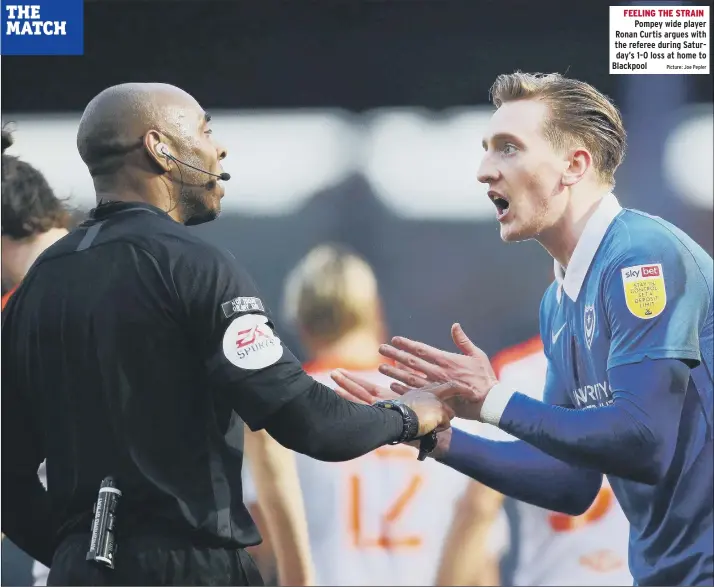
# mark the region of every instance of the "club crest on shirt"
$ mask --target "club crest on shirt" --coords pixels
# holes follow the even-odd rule
[[[584,324],[585,340],[587,348],[590,349],[592,344],[595,328],[595,323],[596,317],[595,312],[594,305],[590,304],[586,304],[584,308]]]
[[[280,340],[269,325],[267,317],[259,314],[245,314],[235,319],[227,328],[223,338],[223,354],[236,367],[249,370],[258,370],[269,366],[277,362],[283,356],[283,347]]]
[[[667,300],[662,264],[651,264],[649,265],[641,265],[624,268],[621,271],[627,308],[635,316],[641,319],[651,319],[661,314],[665,308]]]
[[[221,308],[226,318],[229,318],[236,314],[254,311],[264,312],[264,307],[261,300],[256,297],[237,297],[221,304]]]

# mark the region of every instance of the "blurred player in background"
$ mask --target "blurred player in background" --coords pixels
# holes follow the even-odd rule
[[[56,197],[45,177],[34,167],[18,158],[4,152],[14,143],[10,131],[2,130],[2,242],[2,279],[5,292],[2,298],[3,309],[15,289],[39,255],[48,247],[67,234],[71,223],[71,216],[63,201]]]
[[[415,458],[416,451],[407,445],[384,446],[369,455],[344,463],[325,463],[297,454],[298,468],[305,498],[311,546],[315,561],[318,585],[435,585],[444,538],[459,498],[470,480],[432,461],[418,462]],[[339,366],[361,373],[364,377],[384,383],[387,379],[376,371],[381,358],[377,350],[387,334],[376,279],[370,266],[359,256],[340,246],[324,245],[314,248],[293,270],[287,281],[285,295],[285,314],[296,328],[310,360],[303,367],[318,380],[330,385],[329,371]],[[498,576],[493,552],[486,548],[468,553],[469,559],[478,570],[482,581],[471,585],[492,585]],[[499,495],[480,485],[482,510],[486,511],[490,501],[492,518],[497,515]],[[483,518],[482,529],[489,532],[493,526],[493,519]]]
[[[530,586],[555,586],[578,585],[584,586],[631,585],[632,579],[627,565],[629,524],[606,479],[599,493],[586,513],[576,517],[540,508],[508,497],[505,509],[510,520],[510,550],[502,579],[503,585]],[[521,391],[538,400],[542,400],[548,362],[539,336],[499,352],[492,360],[494,371],[500,382]],[[483,536],[479,519],[458,511],[445,546],[446,551],[461,548],[464,552],[481,547],[473,536]],[[473,573],[479,573],[467,555],[453,562],[450,584],[461,585],[471,584]],[[498,428],[490,426],[480,430],[482,435],[494,440],[517,440]],[[481,493],[480,484],[472,483],[466,488],[465,503],[477,503]]]
[[[8,130],[2,129],[2,181],[1,185],[2,213],[1,260],[3,288],[2,309],[39,255],[48,247],[66,235],[72,223],[71,215],[63,201],[56,196],[43,174],[27,162],[5,152],[13,143],[13,136]],[[6,564],[23,566],[27,563],[32,564],[32,575],[35,585],[45,585],[49,569],[38,562],[19,556],[12,561],[4,560]],[[37,472],[42,482],[46,488],[46,469],[44,461]]]
[[[249,491],[244,491],[244,500],[262,536],[268,537],[269,544],[259,545],[249,552],[255,556],[265,579],[277,572],[277,584],[285,586],[303,586],[314,585],[315,578],[309,545],[305,509],[295,461],[295,454],[278,443],[264,430],[252,431],[245,426],[245,452],[247,464],[251,473],[250,478],[254,487]],[[269,559],[264,556],[265,552],[270,553]],[[273,562],[276,568],[272,570]]]

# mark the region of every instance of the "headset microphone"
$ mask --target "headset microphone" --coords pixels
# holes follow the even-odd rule
[[[193,169],[205,174],[215,177],[223,181],[227,181],[230,180],[231,176],[229,173],[224,172],[220,174],[216,174],[203,169],[201,169],[192,165],[182,161],[171,154],[163,143],[157,144],[157,150],[162,154],[168,158],[173,160],[178,163],[186,166]]]

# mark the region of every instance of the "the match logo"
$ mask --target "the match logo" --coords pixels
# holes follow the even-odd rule
[[[3,0],[2,5],[2,55],[82,55],[84,42],[83,17],[83,0],[36,0],[31,4],[9,3]]]
[[[661,263],[629,267],[622,269],[622,275],[626,304],[629,311],[635,316],[642,319],[651,319],[661,314],[666,305],[666,290]]]

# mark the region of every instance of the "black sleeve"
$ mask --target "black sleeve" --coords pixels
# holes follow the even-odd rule
[[[182,254],[172,265],[171,274],[181,308],[191,339],[205,362],[210,386],[218,396],[218,400],[231,406],[253,431],[263,428],[267,419],[290,401],[310,390],[315,381],[304,372],[300,363],[283,344],[275,332],[274,325],[252,280],[231,255],[212,246],[195,244],[188,253]]]
[[[54,527],[49,498],[38,477],[38,469],[45,456],[41,439],[35,432],[35,428],[26,398],[17,387],[12,372],[11,362],[4,362],[3,374],[2,403],[2,532],[29,555],[47,566],[51,565],[54,549]],[[7,348],[5,325],[3,324],[3,348]]]
[[[354,403],[342,398],[327,386],[315,381],[309,391],[288,402],[266,421],[265,428],[272,437],[287,448],[322,461],[346,461],[363,455],[390,442],[398,440],[403,432],[404,422],[402,416],[396,411]]]

